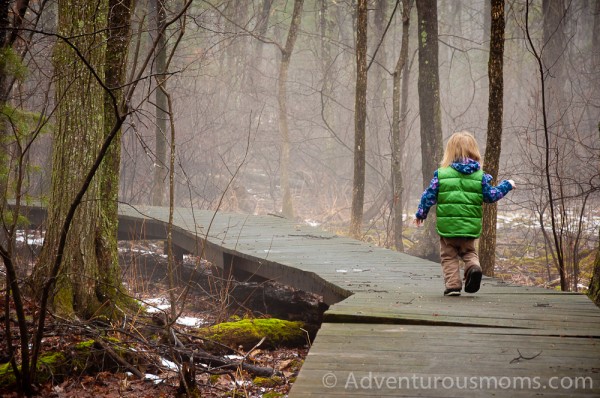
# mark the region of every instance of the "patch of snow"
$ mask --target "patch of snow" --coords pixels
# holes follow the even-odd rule
[[[244,358],[243,356],[233,354],[231,355],[225,355],[224,357],[228,359],[235,360],[240,360]]]
[[[339,273],[347,273],[348,271],[344,269],[336,269],[336,272]]]
[[[179,368],[176,363],[175,363],[164,358],[161,358],[161,365],[173,371],[179,371]]]
[[[321,225],[322,224],[314,220],[308,219],[304,221],[306,222],[305,223],[313,227],[317,227]]]
[[[208,322],[200,318],[187,316],[182,316],[177,319],[176,323],[181,325],[193,327],[198,327],[202,325],[207,323]]]
[[[159,298],[153,298],[147,299],[143,301],[143,304],[150,305],[148,306],[147,307],[147,312],[150,313],[154,313],[158,312],[162,310],[165,310],[170,308],[170,304],[168,300],[166,298],[162,297],[157,297]]]
[[[27,243],[27,245],[34,246],[42,246],[44,242],[44,238],[42,237],[34,237],[21,230],[20,229],[17,233],[16,242],[19,243]]]
[[[164,380],[164,379],[156,375],[150,374],[145,374],[144,376],[144,380],[151,380],[155,383],[153,384],[159,384],[163,382]]]

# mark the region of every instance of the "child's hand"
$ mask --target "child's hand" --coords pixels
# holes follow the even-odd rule
[[[513,190],[514,189],[516,188],[515,182],[512,180],[508,180],[508,181],[510,184]]]
[[[418,227],[419,227],[423,224],[424,220],[423,219],[415,218],[414,220],[414,224]]]

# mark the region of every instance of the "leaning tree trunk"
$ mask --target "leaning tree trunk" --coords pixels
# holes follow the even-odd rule
[[[418,49],[419,71],[418,85],[421,128],[421,146],[423,185],[426,188],[442,158],[443,144],[441,117],[438,60],[437,0],[420,0],[416,2],[419,22],[419,45]],[[436,261],[439,261],[439,239],[436,232],[436,216],[430,212],[426,226],[424,238],[420,245],[419,256]]]
[[[85,58],[84,63],[65,42],[57,42],[54,52],[54,67],[57,74],[56,93],[57,104],[56,121],[56,131],[54,139],[51,195],[48,204],[48,226],[44,246],[34,276],[37,286],[44,285],[50,273],[65,218],[98,154],[104,138],[104,91],[92,74],[92,68],[99,78],[104,76],[106,32],[108,8],[108,1],[90,2],[82,0],[68,0],[58,3],[58,33],[71,39]],[[111,250],[116,250],[117,222],[112,218],[115,204],[101,199],[115,195],[101,191],[107,187],[103,181],[115,181],[119,172],[106,164],[94,177],[74,215],[67,237],[60,269],[55,284],[52,304],[53,310],[67,316],[77,315],[86,318],[93,316],[114,316],[121,282],[117,268],[116,256]],[[118,190],[118,184],[110,184],[111,189]]]
[[[350,235],[355,238],[360,238],[363,215],[364,196],[365,186],[365,166],[366,116],[367,72],[367,27],[368,17],[367,0],[358,0],[357,9],[356,59],[357,67],[357,74],[355,98],[355,132],[354,155],[354,169],[352,203],[350,230]]]
[[[496,180],[498,175],[502,138],[503,96],[503,60],[505,23],[504,14],[504,0],[492,0],[491,11],[491,17],[490,50],[488,68],[489,84],[488,131],[484,163],[486,172]],[[484,275],[494,276],[496,238],[497,204],[484,204],[482,235],[479,245],[479,255]]]
[[[282,50],[282,55],[279,74],[278,87],[279,123],[280,132],[282,137],[280,176],[281,188],[283,192],[282,207],[282,212],[285,217],[290,219],[294,217],[293,205],[289,182],[290,145],[288,121],[287,118],[287,80],[290,61],[300,24],[303,5],[304,0],[295,0],[293,15],[288,34],[285,47]]]
[[[394,237],[395,247],[397,251],[404,252],[403,238],[402,240],[403,230],[402,212],[403,206],[403,186],[401,162],[404,151],[404,142],[406,138],[406,102],[407,98],[402,94],[402,109],[400,105],[401,94],[407,93],[408,87],[408,82],[405,75],[408,73],[409,65],[407,61],[408,53],[410,18],[410,14],[412,6],[412,0],[403,2],[403,10],[402,15],[403,21],[401,50],[393,77],[393,114],[392,137],[392,174],[394,191],[393,195],[394,227]],[[402,93],[400,87],[402,84]]]

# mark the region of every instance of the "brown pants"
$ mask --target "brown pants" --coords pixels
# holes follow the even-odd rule
[[[462,289],[462,280],[460,276],[460,267],[459,256],[464,261],[465,265],[464,274],[466,275],[471,268],[476,266],[480,267],[479,259],[475,247],[475,238],[448,238],[440,237],[440,247],[441,263],[445,285],[446,289]]]

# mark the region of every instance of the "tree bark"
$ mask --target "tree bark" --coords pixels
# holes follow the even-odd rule
[[[99,76],[104,76],[106,57],[106,32],[108,9],[108,1],[90,3],[82,0],[65,0],[58,5],[59,33],[69,38],[85,58],[84,63],[70,47],[62,41],[56,43],[53,58],[57,73],[56,96],[57,100],[56,123],[57,127],[54,140],[51,194],[48,205],[48,227],[42,252],[34,274],[34,280],[38,286],[46,285],[46,278],[51,276],[51,269],[66,216],[95,161],[105,138],[104,91],[93,76],[91,69]],[[119,174],[106,162],[96,173],[75,213],[68,234],[52,300],[52,308],[57,312],[67,316],[77,315],[84,318],[103,315],[112,317],[121,283],[116,261],[116,220],[107,218],[113,215],[115,203],[102,199],[113,198],[118,185],[114,183]],[[108,185],[112,191],[107,193],[102,192]]]
[[[503,64],[505,21],[504,0],[491,0],[491,21],[490,48],[488,68],[489,84],[488,127],[486,150],[484,158],[485,171],[492,176],[495,181],[498,177],[499,163],[501,153],[502,135],[503,101]],[[479,255],[484,275],[494,276],[496,237],[497,205],[493,204],[485,204],[483,210],[483,218],[482,235],[479,245]]]
[[[100,279],[99,283],[103,284],[109,292],[108,297],[115,301],[121,291],[121,285],[114,282],[120,281],[120,269],[118,265],[118,246],[117,248],[119,179],[121,152],[121,132],[119,131],[108,151],[99,172],[102,215],[99,221],[103,236],[98,240],[97,254],[102,257],[98,263],[100,270],[99,275]],[[134,6],[133,0],[109,0],[108,29],[108,35],[106,49],[106,58],[105,83],[112,93],[104,91],[104,134],[99,145],[110,135],[114,126],[118,123],[117,114],[123,111],[118,108],[123,98],[122,88],[126,82],[128,46],[130,39],[131,14]]]
[[[351,236],[358,239],[361,235],[361,229],[363,214],[365,182],[365,161],[366,121],[367,67],[367,29],[368,17],[367,0],[358,0],[357,9],[356,63],[357,65],[357,73],[355,99],[355,132],[354,155],[354,169],[350,232]]]
[[[416,2],[419,24],[419,45],[418,49],[419,71],[418,85],[420,120],[423,187],[427,187],[442,158],[443,144],[441,117],[438,59],[438,37],[437,14],[437,0],[420,0]],[[420,245],[419,256],[435,261],[439,261],[439,239],[436,232],[436,218],[434,213],[430,211],[424,234],[424,238]]]
[[[412,7],[412,0],[410,1],[404,1],[402,15],[403,20],[401,50],[396,66],[393,77],[393,113],[392,136],[392,173],[393,183],[394,241],[396,250],[403,252],[404,248],[402,236],[403,234],[403,223],[402,219],[403,207],[403,194],[404,188],[403,184],[401,162],[404,151],[404,145],[406,137],[406,117],[408,86],[407,76],[409,68],[408,59],[410,18],[410,14]],[[401,98],[402,100],[402,110],[401,107]]]
[[[290,147],[289,130],[287,115],[287,82],[289,66],[298,31],[301,21],[302,11],[304,0],[295,0],[293,14],[285,46],[282,50],[282,55],[279,74],[278,87],[279,123],[279,127],[282,138],[282,143],[280,159],[281,164],[280,169],[280,178],[281,188],[283,192],[282,205],[282,213],[284,217],[292,219],[294,215],[293,205],[289,182]]]

